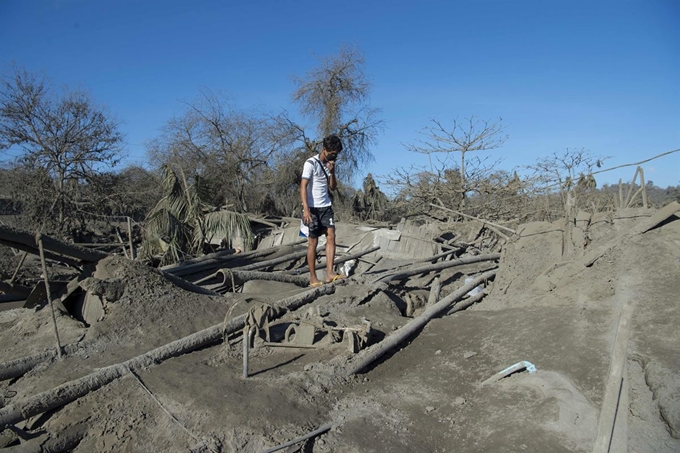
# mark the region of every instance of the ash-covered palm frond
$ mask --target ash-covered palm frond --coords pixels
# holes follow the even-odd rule
[[[221,239],[229,243],[239,242],[243,244],[247,250],[249,249],[253,239],[249,220],[246,215],[223,209],[210,212],[205,214],[203,218],[203,232],[204,236],[202,238],[195,236],[194,241],[208,242],[215,238]]]
[[[176,170],[168,165],[162,166],[164,196],[150,212],[146,219],[142,255],[145,259],[159,259],[161,266],[184,260],[188,256],[203,255],[205,245],[215,237],[231,242],[239,238],[245,249],[249,248],[252,242],[252,234],[248,218],[242,214],[225,210],[219,210],[203,201],[207,198],[206,189],[197,175],[190,182],[181,170]]]

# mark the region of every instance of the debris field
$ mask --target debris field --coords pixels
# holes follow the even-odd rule
[[[336,266],[347,278],[311,289],[305,260],[306,246],[294,218],[271,230],[255,250],[242,252],[228,249],[157,270],[144,263],[0,226],[0,248],[19,252],[2,254],[3,269],[35,268],[36,286],[24,286],[7,277],[0,285],[5,297],[0,303],[0,452],[276,452],[680,452],[680,309],[680,205],[674,202],[661,209],[628,208],[608,212],[580,213],[571,220],[498,225],[480,221],[417,223],[408,221],[388,226],[338,224]],[[321,242],[317,271],[322,281],[325,259]]]

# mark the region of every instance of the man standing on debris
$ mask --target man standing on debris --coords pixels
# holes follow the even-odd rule
[[[337,186],[335,174],[335,161],[343,148],[340,138],[334,134],[323,139],[322,150],[319,154],[307,160],[303,168],[300,192],[303,208],[303,222],[309,228],[307,259],[310,272],[310,286],[315,287],[324,284],[316,277],[316,248],[318,244],[318,238],[322,235],[326,235],[326,282],[333,282],[345,277],[333,272],[336,246],[335,241],[335,225],[330,190],[335,190]]]

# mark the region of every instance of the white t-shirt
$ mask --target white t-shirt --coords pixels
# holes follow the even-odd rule
[[[307,187],[307,198],[308,206],[317,208],[331,206],[331,200],[329,194],[329,183],[324,171],[329,172],[323,167],[323,163],[319,160],[319,154],[305,161],[302,174],[302,179],[306,179],[309,181]]]

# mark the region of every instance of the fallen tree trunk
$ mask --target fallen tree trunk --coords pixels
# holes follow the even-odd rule
[[[226,325],[221,323],[165,345],[121,363],[102,368],[81,378],[63,384],[55,388],[0,408],[0,431],[18,422],[47,411],[60,407],[104,386],[125,375],[129,369],[138,369],[155,365],[173,357],[179,356],[220,341],[224,336],[242,330],[248,315],[247,313],[230,320]],[[320,296],[333,293],[334,285],[325,285],[282,300],[277,305],[290,310],[294,310],[305,304],[314,300]]]
[[[378,278],[373,282],[387,282],[404,279],[410,276],[441,270],[456,266],[475,263],[479,262],[496,260],[500,258],[500,253],[495,253],[493,254],[479,255],[447,261],[430,265],[413,268]]]
[[[446,310],[453,303],[464,297],[467,293],[486,280],[495,276],[496,271],[492,270],[482,274],[453,293],[444,298],[435,304],[427,308],[421,315],[409,322],[401,328],[393,333],[382,341],[366,349],[357,355],[345,368],[345,374],[350,375],[358,373],[411,336],[425,325],[433,318]]]
[[[0,381],[16,378],[21,376],[39,364],[45,362],[52,360],[57,357],[57,349],[51,348],[42,353],[24,357],[5,362],[0,365]],[[63,351],[65,355],[72,354],[87,347],[87,345],[80,343],[73,343],[62,346]]]
[[[41,354],[40,354],[17,359],[0,364],[0,381],[16,378],[21,376],[33,368],[40,363],[51,360],[57,356],[56,350],[50,350]]]

